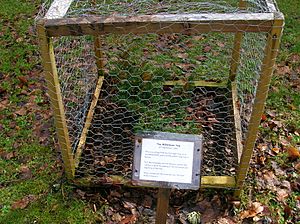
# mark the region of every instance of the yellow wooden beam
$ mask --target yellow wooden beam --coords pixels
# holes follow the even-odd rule
[[[229,176],[202,176],[201,179],[201,187],[204,188],[234,188],[236,185],[235,177]]]
[[[73,154],[71,148],[65,113],[60,86],[55,60],[54,52],[53,48],[52,39],[48,37],[43,22],[37,24],[37,29],[40,47],[43,66],[46,80],[48,88],[48,92],[50,99],[51,105],[54,115],[55,124],[57,132],[58,140],[61,150],[62,157],[65,168],[66,175],[69,179],[73,178],[75,174],[75,170]]]
[[[237,103],[239,102],[238,98],[237,85],[235,81],[231,83],[232,93],[233,112],[234,114],[235,131],[235,135],[237,150],[236,154],[237,156],[237,161],[239,164],[241,156],[243,148],[242,141],[242,135],[241,118],[239,108],[238,109]]]
[[[262,114],[264,109],[264,106],[267,96],[269,85],[274,68],[276,57],[278,53],[284,22],[284,16],[280,13],[275,13],[275,20],[272,28],[267,37],[267,43],[265,49],[265,55],[262,66],[260,77],[258,83],[255,99],[250,120],[244,147],[239,166],[237,174],[237,189],[234,195],[235,197],[239,197],[242,188],[249,168],[250,161],[252,157],[254,147]]]
[[[223,88],[227,87],[227,82],[225,81],[220,82],[206,81],[202,80],[198,81],[186,81],[178,80],[176,81],[167,81],[162,85],[167,85],[172,86],[179,85],[183,86],[188,85],[198,87],[218,87]]]
[[[85,145],[86,140],[89,128],[90,128],[93,117],[94,111],[98,101],[100,93],[104,78],[103,76],[100,76],[97,83],[94,94],[93,95],[91,104],[87,115],[84,127],[81,134],[78,146],[76,151],[75,158],[75,166],[77,167],[79,163],[80,157],[82,153],[83,149]]]
[[[144,186],[134,185],[133,185],[131,180],[123,177],[124,176],[116,176],[112,175],[105,178],[103,183],[101,183],[101,178],[94,178],[90,177],[80,178],[74,180],[73,183],[79,186],[90,187],[95,187],[103,185],[106,183],[109,184],[122,185],[139,188]],[[235,177],[229,176],[202,176],[201,179],[201,188],[235,188],[236,184]],[[155,187],[157,186],[152,186]]]

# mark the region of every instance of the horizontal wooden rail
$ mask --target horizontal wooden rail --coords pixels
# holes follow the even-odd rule
[[[132,187],[141,187],[143,186],[133,185],[131,180],[123,177],[121,176],[109,176],[105,178],[95,178],[95,180],[93,180],[90,175],[89,177],[83,178],[77,178],[72,181],[76,185],[87,187],[94,187],[105,186],[106,184],[111,185],[109,184],[116,185],[124,185]],[[235,188],[236,184],[235,177],[231,176],[202,176],[201,179],[201,188]],[[152,186],[155,187],[157,186]]]
[[[50,37],[71,35],[75,36],[86,35],[98,35],[111,33],[122,34],[132,33],[134,34],[157,33],[168,33],[187,32],[191,34],[210,32],[264,32],[270,31],[274,18],[274,13],[235,13],[231,14],[227,13],[209,13],[205,14],[177,14],[126,16],[93,16],[73,18],[45,19],[45,26]]]
[[[228,86],[227,83],[229,82],[225,81],[220,82],[206,81],[202,80],[196,81],[186,81],[179,80],[175,81],[168,81],[164,82],[164,85],[170,86],[181,85],[179,86],[189,85],[197,87],[217,87],[224,88]]]

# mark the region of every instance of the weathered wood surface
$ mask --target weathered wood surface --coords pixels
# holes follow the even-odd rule
[[[232,88],[232,99],[234,116],[235,128],[235,135],[237,147],[237,153],[236,151],[237,159],[238,164],[240,161],[243,148],[242,141],[242,134],[241,119],[239,109],[237,105],[238,101],[238,97],[237,86],[236,82],[232,82],[231,84]]]
[[[197,87],[218,87],[223,88],[227,87],[227,81],[218,82],[208,81],[201,80],[197,81],[186,81],[179,80],[175,81],[168,81],[164,82],[164,85],[171,86],[179,85],[182,86],[189,85]]]
[[[169,200],[171,192],[171,189],[165,188],[159,188],[158,193],[156,215],[156,224],[166,224],[167,219],[167,215],[169,206]]]
[[[154,15],[132,16],[94,16],[73,18],[53,19],[44,21],[49,36],[61,36],[72,35],[76,36],[85,35],[98,35],[110,33],[124,34],[129,33],[139,34],[152,33],[168,33],[187,32],[191,34],[210,32],[237,32],[241,31],[254,32],[265,32],[270,31],[274,18],[274,13],[237,13],[233,14],[180,14]]]

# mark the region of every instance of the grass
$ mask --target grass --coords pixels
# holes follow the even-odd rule
[[[277,60],[278,66],[288,66],[291,70],[291,74],[283,74],[275,71],[271,84],[269,95],[267,100],[266,111],[273,111],[276,117],[268,117],[267,121],[263,122],[260,131],[260,142],[262,141],[270,147],[280,147],[280,152],[275,155],[266,153],[256,152],[262,157],[266,157],[266,161],[264,165],[254,165],[252,167],[259,166],[261,171],[265,169],[269,170],[273,170],[271,163],[277,164],[279,168],[285,171],[293,168],[297,161],[291,161],[286,151],[286,147],[282,145],[282,140],[287,140],[287,145],[295,147],[299,147],[300,143],[300,139],[297,133],[300,131],[300,97],[299,90],[293,86],[293,79],[290,78],[292,74],[299,78],[299,73],[297,74],[296,69],[300,66],[300,62],[292,60],[293,55],[300,55],[300,27],[299,18],[300,4],[295,4],[295,1],[285,0],[278,0],[279,7],[285,15],[285,23],[284,34],[282,39],[281,50]],[[297,211],[297,199],[300,195],[298,191],[292,191],[285,200],[279,201],[275,190],[253,190],[253,188],[259,186],[257,182],[258,178],[254,168],[250,173],[242,197],[243,205],[246,206],[252,200],[256,200],[268,206],[272,218],[280,223],[297,223],[295,214],[299,213],[299,208]],[[299,175],[295,169],[295,172],[276,177],[281,181],[295,182]],[[268,122],[277,121],[281,122],[282,127],[269,128]],[[294,215],[290,215],[286,210],[287,208],[291,210]]]
[[[49,122],[49,117],[44,115],[49,111],[48,102],[40,75],[40,63],[37,54],[37,43],[32,30],[33,21],[32,17],[37,11],[37,7],[41,1],[9,0],[0,0],[0,102],[6,105],[0,111],[0,223],[96,223],[96,217],[88,203],[75,197],[74,189],[61,181],[62,171],[54,146],[52,133],[44,134],[36,131],[42,126]],[[272,81],[272,86],[267,103],[267,109],[276,111],[277,116],[289,130],[300,130],[300,97],[298,92],[290,86],[285,76],[275,76]],[[291,0],[278,0],[279,8],[285,13],[286,21],[285,33],[283,37],[282,48],[278,62],[287,62],[291,54],[300,53],[300,39],[299,5]],[[279,222],[284,223],[284,205],[277,201],[273,193],[265,194],[258,192],[253,196],[270,207],[271,211],[275,213],[279,212]],[[13,209],[13,205],[28,195],[34,195],[36,199],[23,209]],[[282,134],[269,130],[261,129],[261,133],[265,136],[265,140],[277,143]],[[281,165],[289,164],[286,153],[280,153],[272,160]],[[155,60],[159,63],[170,61],[176,52],[171,52],[171,55],[163,54],[157,56]],[[286,202],[292,208],[296,206],[296,198],[300,196],[298,192],[292,192]],[[294,132],[290,132],[292,145],[299,146],[299,136]],[[188,53],[192,63],[196,54],[200,49],[192,48]],[[30,171],[30,177],[23,178],[22,170],[26,166]],[[248,198],[247,191],[251,186],[245,189],[242,201],[246,206]],[[180,73],[179,67],[171,67],[172,73]],[[220,65],[213,60],[209,62],[218,69]],[[299,66],[298,62],[290,66]],[[178,63],[182,63],[182,59],[178,59]],[[20,111],[25,108],[25,113]],[[205,38],[203,42],[210,40]],[[150,65],[149,70],[154,69]],[[209,59],[214,57],[210,54]]]
[[[52,191],[52,186],[61,179],[61,167],[53,147],[52,134],[45,136],[48,144],[41,144],[40,137],[35,131],[39,126],[50,122],[43,116],[49,112],[48,100],[45,95],[40,78],[40,70],[36,39],[32,30],[33,16],[36,12],[40,1],[30,1],[0,0],[0,90],[0,102],[4,105],[0,110],[0,223],[90,223],[93,219],[92,212],[85,202],[75,199],[68,194],[73,191],[64,185],[56,192]],[[33,195],[37,198],[25,209],[12,209],[13,205],[28,195]],[[28,171],[28,177],[24,177],[25,173],[21,173],[25,166]]]

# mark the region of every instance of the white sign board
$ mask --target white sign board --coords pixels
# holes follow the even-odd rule
[[[133,173],[132,180],[134,184],[142,186],[161,187],[184,189],[198,189],[200,185],[200,171],[202,156],[202,136],[161,132],[151,132],[147,133],[143,133],[135,137],[135,145],[133,169]]]
[[[140,179],[143,180],[164,181],[169,182],[188,183],[192,183],[193,153],[194,155],[194,142],[172,141],[168,140],[146,139],[142,139],[142,148],[140,170]]]

